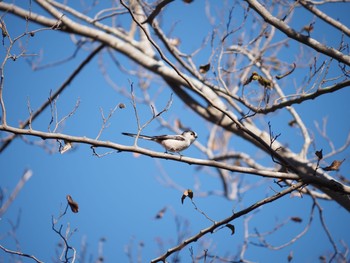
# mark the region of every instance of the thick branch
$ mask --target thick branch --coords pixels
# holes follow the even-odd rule
[[[44,26],[49,27],[53,27],[57,24],[58,20],[56,19],[51,19],[33,12],[28,12],[28,11],[13,4],[3,3],[5,2],[0,2],[0,10],[10,13],[11,13],[22,18],[28,19]],[[66,30],[68,29],[64,26],[59,29],[61,30]]]
[[[193,107],[200,116],[249,141],[273,156],[288,167],[294,174],[298,175],[300,179],[308,181],[314,173],[311,164],[290,151],[277,141],[273,141],[275,149],[284,149],[278,152],[271,148],[269,144],[269,134],[259,129],[253,124],[248,122],[240,123],[237,118],[217,95],[214,90],[199,81],[184,74],[179,75],[173,68],[167,66],[142,52],[133,46],[109,34],[77,23],[64,16],[59,12],[50,6],[48,2],[37,0],[43,5],[49,5],[48,10],[64,25],[63,27],[66,31],[75,33],[101,42],[107,45],[131,59],[141,66],[153,72],[169,82],[174,82],[176,86],[195,87],[194,91],[207,101],[209,106],[204,110],[200,107]],[[326,193],[340,204],[350,211],[350,201],[348,197],[337,193],[339,189],[342,191],[348,187],[341,185],[338,189],[337,184],[331,177],[317,171],[313,179],[322,181],[326,187],[321,187]],[[295,32],[286,25],[275,18],[272,22],[273,26],[277,22],[283,24],[282,28],[286,27],[296,34]],[[330,48],[331,56],[339,56],[340,52]],[[156,157],[172,159],[177,157],[170,157],[162,155],[164,157]],[[149,153],[145,152],[139,152],[152,156],[153,152]],[[258,4],[256,1],[250,0],[248,1],[253,4]],[[298,37],[308,38],[299,34]],[[267,12],[265,8],[262,7],[263,12]],[[31,19],[37,19],[32,14]],[[313,44],[315,43],[307,39],[307,41]],[[330,185],[331,180],[335,183]],[[346,61],[348,56],[344,56]],[[200,162],[201,165],[207,165]],[[129,148],[130,151],[135,149]],[[139,151],[138,147],[135,151]],[[1,10],[2,3],[0,3]]]
[[[0,125],[0,130],[17,134],[18,135],[25,135],[37,137],[44,139],[52,139],[61,140],[73,143],[81,143],[90,145],[93,147],[100,147],[112,149],[116,150],[119,152],[125,151],[126,152],[133,152],[138,153],[152,157],[171,160],[178,161],[190,164],[195,164],[197,165],[214,167],[236,172],[250,174],[255,174],[270,178],[285,179],[297,180],[299,179],[298,175],[290,173],[277,172],[270,170],[260,170],[252,168],[246,167],[237,166],[211,160],[198,159],[189,157],[163,153],[149,150],[135,146],[126,146],[119,144],[107,141],[103,141],[92,139],[85,137],[70,136],[65,134],[57,133],[44,132],[30,129],[22,129],[9,126]],[[350,194],[350,187],[349,192]]]
[[[138,153],[152,157],[163,159],[178,161],[186,163],[219,168],[235,172],[258,175],[263,177],[287,180],[285,179],[298,180],[302,179],[303,183],[316,185],[325,191],[340,195],[350,195],[350,187],[340,183],[332,179],[328,179],[324,174],[319,174],[319,176],[314,176],[314,173],[300,175],[291,173],[278,172],[267,170],[260,170],[252,168],[232,165],[212,160],[199,159],[157,152],[138,147],[139,146],[126,146],[108,141],[101,141],[85,137],[70,136],[65,134],[45,132],[29,129],[21,129],[9,126],[0,125],[0,130],[13,133],[20,135],[25,135],[37,137],[44,139],[50,139],[63,140],[69,142],[81,143],[90,145],[93,147],[102,147],[116,150],[119,152],[125,151],[126,152],[133,152]]]

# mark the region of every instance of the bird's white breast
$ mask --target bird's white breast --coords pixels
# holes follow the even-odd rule
[[[166,150],[173,152],[178,152],[183,150],[189,147],[190,144],[188,140],[175,140],[169,139],[161,142],[161,143]]]

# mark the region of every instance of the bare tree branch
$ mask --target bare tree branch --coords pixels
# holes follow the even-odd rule
[[[25,10],[19,7],[23,3],[10,5],[0,1],[0,9],[4,14],[0,19],[5,58],[1,67],[0,102],[2,111],[0,127],[1,139],[0,152],[8,146],[16,136],[20,136],[24,142],[33,145],[50,146],[50,153],[63,153],[78,144],[90,146],[92,155],[99,157],[112,153],[129,152],[145,155],[156,159],[193,164],[194,180],[192,187],[179,184],[164,172],[163,184],[183,192],[190,187],[197,190],[199,197],[222,196],[241,205],[246,192],[263,184],[276,193],[242,210],[216,222],[205,208],[201,208],[191,199],[196,210],[210,221],[210,226],[193,235],[182,229],[182,220],[175,216],[177,240],[175,246],[165,250],[166,243],[158,242],[163,254],[151,262],[166,261],[171,254],[176,262],[186,246],[199,240],[204,243],[209,235],[228,226],[233,234],[234,226],[228,223],[246,214],[243,246],[234,259],[250,262],[245,259],[250,237],[258,238],[258,245],[266,248],[277,249],[293,244],[314,224],[312,212],[307,226],[282,245],[274,246],[266,240],[269,235],[281,230],[287,221],[271,226],[271,231],[253,234],[249,233],[248,222],[263,204],[273,202],[288,193],[294,196],[310,195],[314,202],[311,210],[317,207],[320,213],[319,227],[325,231],[332,249],[330,258],[344,260],[349,250],[345,243],[343,253],[339,241],[334,238],[327,225],[317,199],[332,201],[350,212],[350,185],[345,176],[333,171],[339,169],[339,165],[330,169],[319,169],[327,157],[337,155],[334,160],[349,159],[337,154],[349,148],[350,134],[342,145],[323,130],[319,129],[321,136],[331,148],[329,152],[316,151],[316,158],[311,148],[320,149],[319,137],[313,136],[313,129],[303,117],[304,112],[297,105],[341,90],[345,93],[350,85],[348,27],[326,14],[328,9],[320,5],[339,2],[341,0],[299,1],[292,2],[251,0],[219,3],[223,12],[217,12],[209,1],[202,5],[206,13],[209,27],[202,40],[182,38],[175,16],[158,19],[161,12],[173,0],[161,0],[151,5],[144,0],[114,1],[109,9],[95,1],[89,7],[82,1],[81,8],[51,0],[36,0],[37,6],[31,5]],[[102,122],[96,137],[85,137],[83,129],[73,136],[62,131],[63,121],[76,112],[78,105],[67,115],[61,119],[61,113],[56,105],[58,97],[92,57],[99,52],[98,65],[104,78],[120,96],[131,99],[136,119],[138,134],[155,119],[161,127],[178,133],[191,125],[201,133],[200,139],[194,143],[202,157],[178,156],[139,147],[136,139],[131,146],[120,144],[118,134],[101,141],[102,134],[112,120],[113,113],[123,104],[119,103],[106,116],[99,104]],[[14,103],[5,84],[4,67],[7,61],[34,55],[26,53],[32,35],[48,29],[55,36],[58,31],[71,34],[70,40],[78,47],[85,47],[85,43],[95,43],[99,45],[62,84],[56,92],[49,92],[49,99],[35,111],[31,105],[35,98],[27,97],[28,119],[17,127],[7,124],[7,116],[13,116],[17,112],[7,112],[7,101]],[[321,44],[312,31],[321,19],[333,27],[339,36],[338,47]],[[57,221],[53,219],[51,228],[60,236],[63,246],[58,249],[59,260],[66,262],[76,259],[76,251],[68,243],[70,226],[64,235],[62,227],[54,228]],[[158,111],[156,106],[168,96],[169,90],[177,95],[176,101],[185,108],[166,119],[162,114],[171,108],[172,94],[163,110]],[[52,119],[47,132],[36,127],[34,120],[41,124],[37,117],[50,105]],[[12,14],[17,16],[26,23],[23,33],[16,37],[11,36],[13,25],[6,24]],[[192,247],[188,250],[193,261],[215,259],[214,253],[207,248],[196,253]],[[300,9],[306,11],[305,26],[301,31],[291,27],[293,16]],[[135,91],[131,80],[131,94],[124,83],[128,76],[137,79],[140,91]],[[202,183],[203,176],[211,176],[220,183],[211,188]],[[202,123],[195,123],[178,115],[188,113],[197,114]],[[143,111],[138,110],[138,103],[150,108],[151,116],[144,122]],[[131,241],[126,253],[130,261],[134,260]],[[41,25],[38,30],[29,31],[33,22]],[[277,184],[283,191],[277,193],[270,184]],[[100,52],[103,47],[107,47],[107,57]],[[123,80],[114,71],[121,72]],[[218,256],[222,261],[231,259]],[[251,178],[256,179],[254,183],[248,182]],[[44,10],[35,12],[38,6]],[[117,129],[126,127],[117,125]]]
[[[114,149],[120,152],[122,151],[139,153],[153,157],[163,159],[174,160],[187,163],[215,167],[236,172],[240,172],[248,174],[254,174],[267,177],[283,179],[300,180],[299,175],[291,173],[286,173],[271,171],[265,171],[247,167],[237,166],[209,160],[197,159],[188,157],[156,152],[142,148],[133,146],[126,146],[106,141],[101,141],[92,139],[85,137],[79,137],[56,133],[50,133],[33,130],[28,130],[7,126],[0,125],[0,130],[23,135],[28,135],[42,138],[43,139],[56,139],[79,143],[88,144],[94,147],[101,147]],[[312,173],[312,176],[306,177],[303,178],[304,183],[310,183],[331,189],[336,192],[350,194],[350,187],[342,184],[332,179],[328,179],[324,177],[314,177]]]
[[[20,124],[19,128],[22,129],[28,127],[29,123],[34,121],[51,103],[54,100],[58,97],[58,95],[62,93],[82,70],[92,59],[92,58],[102,50],[104,46],[105,45],[101,44],[88,55],[84,61],[80,64],[60,87],[51,95],[50,95],[49,99],[45,102],[34,112],[32,114],[29,118]],[[12,141],[16,136],[16,134],[13,134],[13,135],[6,139],[2,144],[0,148],[0,153],[5,150]]]
[[[289,37],[307,45],[319,52],[331,57],[338,61],[350,66],[350,56],[346,55],[335,49],[324,45],[312,38],[301,34],[297,32],[291,28],[281,20],[275,17],[262,5],[256,0],[246,0],[247,3],[266,21],[277,28],[284,33]]]
[[[156,6],[152,12],[142,24],[148,23],[152,24],[153,21],[156,17],[161,11],[165,6],[175,0],[164,0],[162,1],[156,5]]]
[[[282,197],[287,194],[299,189],[299,188],[303,187],[304,183],[296,183],[290,187],[272,196],[259,201],[252,205],[242,210],[223,220],[216,222],[211,226],[207,228],[203,229],[197,234],[185,240],[178,245],[172,248],[168,249],[166,253],[152,260],[151,262],[158,262],[162,261],[165,262],[166,258],[178,251],[182,249],[186,246],[194,242],[195,242],[203,236],[209,233],[214,233],[216,229],[225,225],[229,223],[235,219],[240,217],[252,211],[265,204],[269,203]]]
[[[21,178],[18,182],[15,188],[7,200],[0,208],[0,217],[2,217],[6,212],[9,207],[15,199],[16,198],[18,194],[26,183],[31,177],[33,173],[32,172],[31,170],[26,170],[28,171],[25,171]]]
[[[1,245],[0,244],[0,248],[5,252],[11,254],[17,255],[23,257],[31,258],[32,259],[38,263],[43,263],[45,262],[41,261],[34,256],[29,254],[28,254],[18,251],[11,250],[6,248]]]
[[[350,28],[338,21],[332,18],[314,6],[310,2],[312,1],[308,1],[302,0],[298,2],[300,3],[300,4],[311,12],[326,22],[331,25],[335,28],[346,34],[346,35],[350,37]]]

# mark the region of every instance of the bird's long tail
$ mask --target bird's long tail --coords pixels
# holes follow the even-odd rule
[[[145,135],[141,135],[141,133],[138,138],[149,140],[154,140],[154,138],[150,136]],[[136,137],[138,135],[136,134],[124,132],[122,132],[122,134],[128,136],[132,137]]]

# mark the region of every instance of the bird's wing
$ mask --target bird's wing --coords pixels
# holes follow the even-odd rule
[[[139,137],[139,138],[148,140],[152,140],[160,142],[161,141],[170,139],[173,140],[183,141],[186,139],[181,135],[168,135],[150,136],[140,134]],[[122,132],[122,134],[128,136],[135,137],[138,135],[133,133]]]
[[[183,141],[186,139],[183,136],[179,135],[160,135],[158,136],[153,136],[152,138],[156,140],[162,141],[163,140],[170,140],[168,139],[173,140]]]

